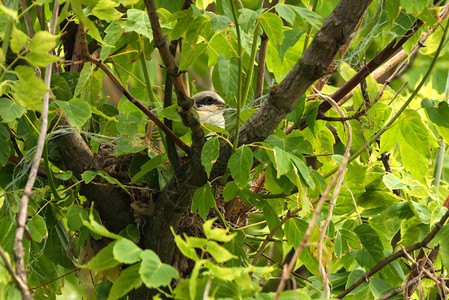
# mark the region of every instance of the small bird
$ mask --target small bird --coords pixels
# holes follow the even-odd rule
[[[194,95],[192,98],[194,101],[194,107],[197,111],[199,115],[201,122],[216,126],[218,127],[225,128],[225,119],[223,115],[223,110],[226,104],[224,100],[215,92],[211,91],[203,91]]]

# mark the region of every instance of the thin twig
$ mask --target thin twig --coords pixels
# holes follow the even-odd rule
[[[257,262],[264,250],[266,246],[272,239],[274,235],[282,226],[282,225],[290,219],[296,216],[296,215],[300,210],[301,209],[297,209],[293,211],[288,211],[286,216],[275,226],[267,236],[260,247],[259,248],[254,258],[253,257],[252,265],[256,265]]]
[[[377,264],[371,269],[365,273],[352,285],[344,291],[337,296],[338,300],[344,297],[357,287],[364,282],[369,278],[391,262],[405,255],[403,249],[389,256]],[[404,249],[409,252],[428,246],[427,245],[435,236],[442,227],[449,217],[449,209],[437,224],[436,222],[434,229],[421,241]]]
[[[27,217],[27,208],[29,200],[32,195],[32,189],[38,172],[40,161],[45,143],[48,120],[49,92],[46,92],[43,97],[43,101],[41,117],[41,127],[36,150],[29,176],[22,195],[19,211],[17,215],[17,228],[15,237],[13,250],[16,267],[16,273],[23,283],[19,288],[23,299],[34,299],[27,288],[23,288],[23,285],[28,286],[24,258],[23,237],[25,229],[25,225]],[[55,0],[50,30],[51,35],[55,33],[56,21],[59,10],[59,2]],[[52,64],[48,64],[46,68],[44,82],[49,91],[52,71]]]
[[[415,267],[419,269],[419,271],[423,273],[429,278],[433,280],[437,285],[442,287],[443,289],[444,294],[448,294],[449,292],[449,288],[445,285],[444,280],[443,280],[440,278],[431,273],[421,265],[412,258],[407,251],[404,246],[401,245],[401,248],[404,253],[404,256],[415,265]]]
[[[352,139],[352,128],[348,125],[348,142],[345,150],[344,157],[342,162],[338,168],[337,174],[333,176],[330,182],[321,196],[318,202],[311,219],[308,227],[306,231],[300,244],[294,254],[288,266],[287,271],[290,272],[294,267],[298,258],[302,251],[307,245],[307,242],[311,234],[323,206],[331,190],[335,184],[341,185],[341,182],[343,179],[346,167],[349,161],[350,154],[350,150]],[[285,277],[283,276],[277,289],[275,299],[279,299],[280,296],[285,287],[286,281]],[[335,101],[331,98],[323,95],[323,96],[340,114],[344,114]]]

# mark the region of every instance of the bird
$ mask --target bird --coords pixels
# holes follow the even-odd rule
[[[226,104],[224,100],[215,92],[211,91],[202,91],[191,97],[194,101],[194,107],[198,113],[201,122],[216,126],[218,127],[225,128],[225,119],[223,115],[223,111]]]

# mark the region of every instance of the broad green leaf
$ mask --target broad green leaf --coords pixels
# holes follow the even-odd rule
[[[131,178],[131,182],[135,183],[136,182],[146,174],[152,170],[156,168],[164,162],[167,161],[167,155],[168,154],[164,153],[156,156],[152,158],[141,166],[139,172]]]
[[[403,10],[404,9],[410,13],[416,13],[418,14],[422,12],[426,7],[428,3],[428,1],[426,0],[401,0],[400,2]]]
[[[273,150],[276,167],[277,173],[277,178],[280,178],[280,176],[285,175],[291,170],[292,166],[292,165],[289,154],[285,151],[276,146]]]
[[[45,67],[49,64],[59,61],[61,58],[57,56],[49,54],[44,53],[40,53],[30,52],[26,57],[26,59],[30,64],[34,66]]]
[[[120,262],[115,259],[113,253],[113,249],[116,242],[117,241],[112,241],[109,245],[102,249],[85,265],[84,265],[80,267],[91,269],[89,270],[99,271],[106,270],[114,267],[120,264]]]
[[[440,252],[443,264],[446,268],[449,268],[449,243],[447,243],[447,238],[449,235],[449,224],[445,224],[440,230],[435,237],[433,241],[434,242],[438,242],[440,245]]]
[[[56,44],[57,36],[53,35],[47,31],[38,31],[34,36],[31,41],[29,45],[29,50],[32,52],[39,54],[48,54],[48,52],[54,48],[55,48]]]
[[[228,162],[228,166],[231,174],[234,178],[236,183],[242,188],[248,185],[249,179],[249,173],[251,170],[253,163],[253,157],[252,152],[248,146],[242,146],[235,151],[231,156]]]
[[[128,11],[127,9],[127,17],[128,17],[126,25],[124,30],[127,32],[133,31],[146,37],[151,41],[153,36],[152,35],[152,31],[151,24],[149,20],[148,13],[144,10],[133,9],[129,9]]]
[[[10,153],[10,136],[8,131],[4,125],[0,125],[0,166],[4,166],[7,164],[9,155]],[[8,180],[8,184],[9,182],[11,180]]]
[[[206,221],[203,225],[204,232],[208,240],[214,240],[220,242],[227,242],[231,241],[236,234],[237,233],[230,234],[229,230],[227,229],[216,228],[212,228],[212,226],[216,219],[211,219]]]
[[[141,257],[142,250],[134,243],[131,241],[127,239],[124,238],[119,240],[115,243],[113,250],[113,254],[115,259],[123,263],[130,264],[140,261]]]
[[[217,160],[217,159],[219,155],[219,143],[218,138],[215,136],[207,140],[203,147],[201,154],[201,162],[209,178],[209,176],[213,166]]]
[[[398,178],[394,175],[390,173],[388,173],[384,175],[382,180],[385,185],[390,189],[392,190],[397,189],[403,189],[406,185]]]
[[[278,50],[282,42],[283,36],[283,28],[282,30],[283,24],[281,18],[275,14],[271,12],[266,12],[268,13],[263,14],[261,18],[260,19],[260,23],[262,26],[269,39],[270,43],[273,43],[274,47]]]
[[[122,114],[117,118],[119,123],[115,123],[118,131],[121,135],[131,136],[135,136],[137,134],[139,125],[142,121],[142,117],[141,113],[137,112],[132,112],[128,114]]]
[[[231,181],[227,183],[225,188],[223,191],[223,197],[225,202],[227,202],[234,199],[236,196],[239,190],[239,189],[235,181]]]
[[[449,106],[447,102],[443,101],[439,102],[425,98],[425,99],[422,100],[421,105],[425,109],[427,114],[432,122],[438,126],[449,127]]]
[[[28,36],[20,30],[15,27],[17,26],[14,26],[12,32],[10,44],[10,47],[13,52],[18,54],[19,52],[23,50],[24,47],[29,40]]]
[[[258,16],[259,18],[259,13],[256,11],[250,9],[244,8],[240,10],[240,14],[238,18],[238,21],[241,28],[244,32],[250,32],[252,31],[257,21]]]
[[[311,101],[306,104],[306,108],[304,114],[306,117],[306,122],[312,133],[315,134],[315,129],[314,131],[316,119],[318,112],[318,110],[320,103],[319,101]]]
[[[107,22],[111,22],[120,18],[123,14],[116,9],[114,8],[119,5],[117,2],[110,0],[99,0],[95,3],[95,7],[92,10],[92,14],[101,20],[105,20]]]
[[[409,201],[410,206],[415,215],[418,217],[421,222],[425,224],[429,224],[430,222],[431,211],[429,210],[427,206],[421,203],[417,203],[413,201]]]
[[[83,68],[79,76],[77,84],[74,93],[74,97],[78,97],[85,100],[90,104],[94,105],[98,104],[99,98],[99,93],[101,89],[102,83],[102,79],[100,73],[97,71],[95,71],[94,65],[84,64]]]
[[[122,189],[128,193],[129,193],[123,184],[118,180],[114,178],[105,171],[102,170],[98,171],[93,171],[87,170],[81,174],[82,179],[84,180],[86,184],[90,183],[96,176],[100,176],[101,177],[111,184],[115,184],[122,188]]]
[[[305,24],[309,24],[310,25],[316,29],[320,28],[322,24],[322,17],[313,11],[303,7],[296,6],[290,5],[289,7],[293,9],[296,14],[303,20]]]
[[[216,15],[210,12],[207,12],[207,15],[212,19],[210,20],[211,30],[214,32],[222,31],[222,30],[226,29],[229,24],[233,22],[226,16],[220,15]]]
[[[173,13],[172,18],[177,20],[176,24],[173,28],[172,34],[171,35],[171,39],[175,40],[180,38],[182,36],[189,26],[193,21],[193,10],[191,9],[185,9],[187,10],[183,10]]]
[[[73,93],[72,95],[71,89],[65,78],[59,75],[55,74],[53,74],[51,78],[51,88],[53,93],[56,97],[57,100],[70,101],[73,97]]]
[[[47,236],[47,230],[45,221],[42,216],[38,215],[34,215],[27,223],[27,227],[30,234],[33,240],[39,243]]]
[[[351,251],[352,250],[357,250],[362,248],[362,245],[360,240],[355,233],[346,229],[341,229],[338,231],[341,235],[342,239],[344,239],[347,243]]]
[[[66,216],[67,220],[67,227],[71,230],[76,231],[74,230],[79,230],[83,225],[83,219],[88,221],[88,212],[82,209],[78,204],[74,203],[73,203],[68,207]]]
[[[387,282],[379,278],[371,278],[369,282],[369,286],[371,291],[372,291],[374,298],[378,299],[379,298],[394,290],[394,288],[390,286]]]
[[[142,139],[136,136],[124,136],[122,137],[121,137],[116,140],[116,144],[114,148],[115,154],[116,155],[118,156],[126,154],[135,153],[141,151],[147,147],[144,143]]]
[[[110,53],[115,47],[114,47],[117,42],[120,38],[124,32],[127,24],[127,21],[121,20],[115,20],[109,24],[105,31],[106,35],[104,39],[106,45],[102,47],[102,48],[100,52],[100,60],[104,60],[108,57]],[[128,13],[128,19],[129,17],[129,11],[134,10],[129,8]]]
[[[141,278],[145,285],[149,288],[155,288],[161,286],[165,286],[169,285],[172,279],[178,279],[179,277],[178,272],[172,266],[162,263],[156,253],[151,250],[144,250],[141,255],[142,260],[139,271]]]
[[[2,49],[0,49],[0,64],[3,64],[4,63],[6,59]]]
[[[82,220],[83,225],[87,227],[90,231],[96,234],[112,239],[122,239],[123,237],[113,233],[108,230],[102,225],[95,220],[93,214],[90,214],[88,220]],[[111,257],[112,255],[112,249],[111,251]]]
[[[273,231],[275,227],[279,224],[281,220],[277,214],[269,204],[266,204],[263,209],[263,213],[270,231],[271,232]],[[283,234],[282,228],[280,228],[276,231],[275,236],[279,238],[282,238]]]
[[[196,190],[193,197],[192,204],[192,212],[198,211],[199,216],[200,215],[203,220],[206,220],[209,213],[209,209],[214,207],[215,205],[215,200],[213,195],[211,191],[210,183],[206,183],[206,184]]]
[[[21,107],[11,100],[7,98],[2,97],[1,99],[0,97],[0,116],[2,120],[3,123],[8,123],[12,121],[21,117],[26,111],[25,109]]]
[[[111,288],[109,294],[108,299],[118,299],[128,294],[131,290],[136,289],[141,286],[142,282],[139,272],[140,266],[140,262],[139,264],[135,264],[123,270]]]
[[[236,94],[237,89],[238,66],[235,60],[227,61],[224,55],[220,54],[218,57],[217,64],[214,68],[212,76],[213,83],[218,93],[231,105],[233,102],[235,107],[235,102],[234,98]]]
[[[355,228],[354,232],[360,240],[362,244],[363,249],[356,251],[356,259],[358,263],[362,266],[367,268],[371,268],[383,259],[384,259],[384,255],[383,248],[381,241],[376,231],[372,227],[367,224],[363,224]]]
[[[56,100],[54,101],[63,111],[67,117],[70,124],[80,130],[83,125],[87,122],[87,120],[91,118],[91,112],[89,104],[85,101],[81,99],[75,98],[73,100],[67,101]]]
[[[206,245],[207,251],[210,255],[211,254],[215,261],[219,263],[223,263],[230,260],[231,259],[236,257],[233,255],[227,250],[216,242],[214,241],[207,241]]]
[[[98,29],[95,23],[92,21],[84,14],[82,5],[85,3],[80,0],[71,0],[70,2],[72,10],[73,10],[78,18],[83,24],[87,30],[86,30],[88,35],[92,37],[94,39],[101,43],[103,43],[103,41],[101,37]]]
[[[183,240],[181,236],[177,235],[173,232],[173,228],[171,228],[172,233],[174,236],[174,240],[176,244],[176,245],[183,255],[191,259],[196,262],[199,258],[198,255],[193,247],[190,247],[185,240]]]
[[[304,233],[309,225],[303,220],[296,218],[290,218],[285,224],[285,234],[287,241],[288,244],[293,247],[298,247],[300,243]]]
[[[204,52],[208,45],[204,42],[196,42],[192,43],[188,41],[186,41],[183,45],[183,47],[181,53],[181,57],[179,65],[180,70],[185,70]]]
[[[304,181],[311,189],[315,189],[315,183],[311,175],[310,169],[307,166],[300,158],[292,154],[289,154],[290,157],[292,162],[299,172],[299,173]]]
[[[284,37],[284,38],[281,45],[280,46],[279,53],[281,58],[283,58],[287,50],[295,45],[298,41],[301,36],[305,33],[305,29],[294,28],[283,33]]]
[[[15,69],[18,79],[15,83],[13,88],[14,94],[14,99],[16,100],[17,104],[26,109],[38,111],[41,111],[42,107],[42,101],[44,93],[48,91],[42,79],[37,77],[35,73],[33,68],[26,66],[17,66]]]

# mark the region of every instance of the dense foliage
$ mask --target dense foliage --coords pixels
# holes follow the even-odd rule
[[[309,1],[207,0],[107,0],[33,1],[2,0],[0,7],[0,287],[0,299],[76,297],[99,299],[143,299],[154,296],[180,299],[233,298],[282,299],[336,298],[444,297],[449,291],[444,280],[449,266],[448,215],[449,169],[444,163],[446,144],[449,140],[449,53],[447,45],[447,1],[409,0],[394,1],[374,0]],[[189,95],[205,90],[214,90],[226,101],[224,128],[200,122]]]

